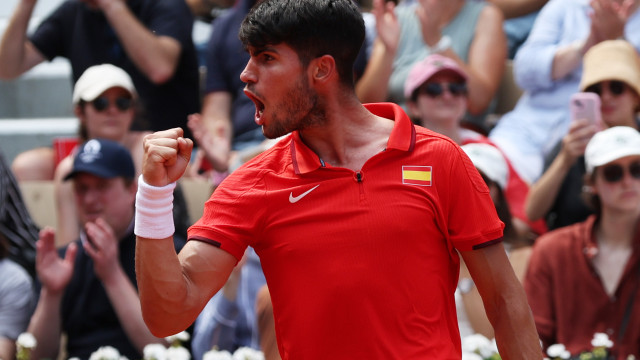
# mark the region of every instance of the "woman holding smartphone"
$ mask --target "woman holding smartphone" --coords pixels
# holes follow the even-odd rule
[[[600,114],[572,110],[573,117],[568,132],[545,161],[545,173],[531,186],[526,202],[525,210],[530,219],[546,218],[549,230],[582,221],[593,212],[581,201],[582,179],[585,173],[584,156],[586,145],[596,132],[614,126],[627,126],[640,129],[637,113],[640,107],[640,61],[634,47],[625,40],[608,40],[595,45],[585,54],[580,89],[583,93],[596,94],[600,99]],[[588,106],[590,100],[588,94],[579,94],[571,98],[581,101],[585,108],[598,108]]]

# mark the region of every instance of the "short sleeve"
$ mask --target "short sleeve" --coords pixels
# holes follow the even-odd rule
[[[499,219],[487,186],[471,161],[461,148],[455,145],[449,160],[450,166],[450,172],[446,184],[440,184],[441,190],[442,205],[447,223],[448,235],[456,249],[463,251],[472,250],[493,244],[502,240],[504,224]]]
[[[264,182],[256,172],[241,169],[235,171],[221,183],[204,206],[203,216],[193,225],[188,229],[188,241],[194,240],[203,241],[219,247],[233,255],[239,262],[247,247],[257,240],[263,217],[265,192]]]

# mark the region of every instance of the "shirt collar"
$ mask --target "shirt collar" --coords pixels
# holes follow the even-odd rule
[[[363,104],[373,114],[395,121],[394,125],[387,144],[387,150],[392,149],[408,152],[412,151],[414,147],[416,134],[414,125],[401,107],[392,103],[377,103],[373,104]],[[292,132],[292,138],[290,147],[294,171],[297,175],[308,173],[324,166],[324,164],[318,155],[313,152],[310,148],[306,146],[302,140],[298,131]]]
[[[590,215],[585,221],[585,225],[582,229],[583,232],[582,237],[584,240],[584,246],[583,250],[586,257],[591,260],[598,254],[598,247],[597,240],[595,234],[595,227],[599,219],[597,215]],[[637,222],[632,248],[634,252],[640,252],[640,221]]]

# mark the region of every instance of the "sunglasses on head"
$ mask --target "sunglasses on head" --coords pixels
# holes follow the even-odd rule
[[[101,112],[105,111],[110,105],[110,100],[106,97],[99,97],[94,100],[90,102],[96,111]],[[125,97],[117,97],[115,100],[115,106],[121,111],[125,111],[129,110],[132,106],[132,99]]]
[[[608,88],[610,93],[617,96],[625,92],[627,86],[624,82],[615,80],[613,80],[608,82]],[[590,92],[595,93],[601,96],[602,92],[603,82],[599,82],[601,83],[594,84],[586,88],[584,92]]]
[[[443,94],[445,90],[446,90],[454,96],[459,96],[467,94],[467,87],[465,83],[433,83],[428,83],[418,88],[418,93],[427,95],[428,96],[434,98]]]
[[[610,183],[615,183],[621,181],[624,177],[627,168],[617,164],[603,166],[601,171],[603,176],[604,180]],[[640,179],[640,161],[635,161],[628,166],[628,171],[632,178],[636,179]]]

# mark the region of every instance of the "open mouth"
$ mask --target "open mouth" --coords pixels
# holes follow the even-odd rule
[[[246,87],[244,91],[248,98],[254,102],[256,109],[254,121],[259,125],[263,125],[262,117],[265,107],[264,103],[255,95],[247,89],[246,90]]]

